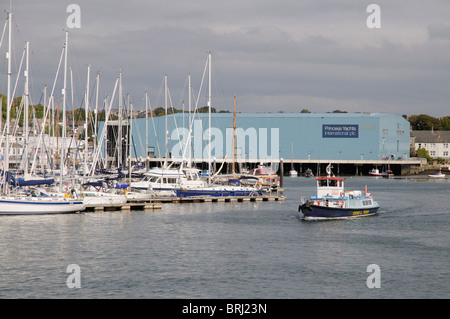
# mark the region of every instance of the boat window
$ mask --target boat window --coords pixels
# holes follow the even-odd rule
[[[337,186],[337,181],[335,180],[329,180],[329,186],[333,186],[333,187]]]
[[[362,202],[363,206],[370,206],[372,203],[372,201],[370,200],[363,200]]]

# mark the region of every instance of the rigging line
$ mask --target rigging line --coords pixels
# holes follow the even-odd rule
[[[148,96],[148,103],[150,111],[151,118],[153,126],[154,134],[155,134],[155,138],[157,146],[158,153],[158,157],[161,159],[161,155],[160,148],[158,140],[158,138],[155,125],[153,113],[151,105],[150,99]],[[146,159],[148,156],[148,149],[146,151]],[[161,162],[161,167],[162,165],[162,160]],[[148,148],[148,144],[147,147]]]
[[[180,138],[180,134],[176,119],[175,114],[175,110],[173,106],[171,97],[170,90],[171,89],[167,88],[168,92],[169,104],[170,105],[172,110],[172,114],[171,114],[174,120],[174,124],[176,129],[176,132],[178,136],[178,141]],[[173,154],[172,155],[173,157]]]
[[[8,110],[9,112],[11,108],[14,101],[14,97],[17,87],[19,78],[20,78],[21,69],[22,69],[23,62],[25,55],[25,51],[24,49],[23,53],[19,68],[17,75],[16,81],[13,92],[11,96],[12,97],[10,103],[10,105],[8,106]]]
[[[8,24],[8,20],[6,20],[5,23],[3,30],[2,35],[0,42],[0,49],[1,49],[5,33],[6,33],[7,26]]]
[[[48,103],[46,110],[46,113],[43,118],[44,122],[45,122],[50,109],[50,105],[53,103],[54,97],[54,92],[57,80],[61,66],[64,55],[65,47],[65,45],[62,49],[62,51],[60,59],[57,70],[52,89]],[[37,153],[36,151],[34,159],[32,163],[32,167],[30,171],[31,174],[33,171],[36,160]],[[45,125],[44,125],[41,130],[40,135],[43,135],[43,133],[45,129]],[[37,149],[39,149],[40,145],[40,140],[39,138]]]

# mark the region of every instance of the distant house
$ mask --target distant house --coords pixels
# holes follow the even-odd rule
[[[450,131],[430,131],[411,131],[411,146],[413,146],[415,152],[420,148],[427,150],[431,158],[442,158],[448,160],[450,159]]]

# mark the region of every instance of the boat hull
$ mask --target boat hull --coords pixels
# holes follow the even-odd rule
[[[315,205],[308,204],[304,204],[299,206],[299,210],[303,213],[305,221],[306,220],[335,219],[353,218],[371,216],[376,214],[379,208],[379,206],[366,207],[362,208],[343,208],[327,207]]]
[[[82,211],[84,211],[86,207],[81,200],[70,200],[64,201],[54,200],[12,199],[0,199],[0,215],[24,215],[47,214],[53,214],[76,213]]]
[[[435,174],[433,175],[427,175],[431,178],[437,178],[437,179],[441,178],[445,178],[446,175],[444,174]]]

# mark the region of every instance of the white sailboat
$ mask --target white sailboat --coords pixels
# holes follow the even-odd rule
[[[85,206],[82,201],[76,198],[71,198],[71,196],[47,196],[35,193],[34,195],[25,194],[21,195],[17,194],[11,194],[11,187],[15,185],[11,184],[9,169],[10,171],[9,163],[10,145],[9,141],[10,135],[10,112],[12,103],[11,86],[11,38],[12,12],[8,12],[9,37],[7,58],[8,60],[8,77],[7,100],[7,111],[6,134],[5,159],[3,169],[3,178],[2,189],[4,195],[0,196],[0,215],[19,214],[42,214],[65,213],[74,213],[85,210]],[[64,50],[67,58],[67,32],[66,35],[66,41]],[[28,62],[26,73],[28,77]],[[28,49],[28,42],[26,48]]]
[[[19,196],[0,196],[0,215],[33,214],[75,213],[80,212],[85,210],[85,205],[82,200],[76,199],[56,197],[46,197],[40,196],[36,197],[26,196],[21,197]]]

